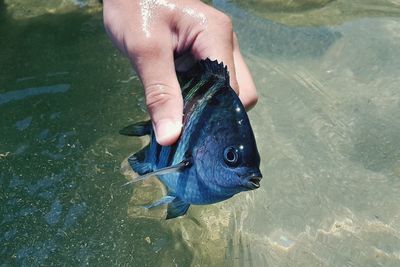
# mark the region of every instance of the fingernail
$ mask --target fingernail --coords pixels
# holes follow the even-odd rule
[[[182,124],[169,119],[165,119],[158,121],[155,125],[155,127],[156,131],[155,131],[157,142],[161,145],[172,145],[178,138],[180,134],[182,126]]]

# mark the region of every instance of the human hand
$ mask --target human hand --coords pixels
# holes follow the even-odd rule
[[[233,31],[231,19],[223,13],[197,0],[104,0],[104,25],[109,36],[120,51],[129,57],[144,86],[147,108],[151,118],[157,141],[161,145],[172,145],[180,136],[182,125],[183,101],[179,84],[176,75],[173,57],[189,51],[196,60],[208,58],[221,61],[228,67],[231,87],[235,90],[247,110],[257,103],[257,93],[253,80],[246,64],[241,54],[236,36]]]

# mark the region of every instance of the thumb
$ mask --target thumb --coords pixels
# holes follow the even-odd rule
[[[180,135],[182,127],[183,101],[179,84],[176,76],[174,64],[173,52],[172,48],[167,45],[158,43],[149,44],[149,41],[146,47],[135,54],[140,56],[133,56],[135,67],[144,86],[147,108],[151,118],[155,132],[156,139],[159,144],[164,146],[171,145],[176,142]]]

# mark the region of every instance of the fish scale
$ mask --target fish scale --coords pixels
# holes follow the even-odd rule
[[[238,97],[229,84],[229,76],[226,67],[221,63],[207,59],[198,62],[186,73],[177,73],[181,85],[184,102],[184,113],[182,134],[176,143],[171,146],[161,146],[157,144],[151,122],[140,122],[124,128],[120,133],[131,136],[151,135],[150,144],[138,152],[129,157],[129,162],[133,170],[140,174],[127,184],[145,179],[151,176],[156,175],[168,190],[168,194],[161,199],[145,207],[153,208],[163,205],[168,205],[166,218],[170,219],[184,215],[191,204],[200,205],[210,204],[225,200],[240,192],[259,188],[262,176],[259,169],[260,159],[251,125],[245,110]]]

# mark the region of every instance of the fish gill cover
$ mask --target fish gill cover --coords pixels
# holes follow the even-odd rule
[[[129,157],[128,161],[133,170],[139,175],[124,185],[147,179],[155,174],[167,189],[167,195],[152,204],[144,207],[149,209],[162,205],[168,205],[166,220],[186,214],[190,204],[202,205],[216,203],[227,199],[240,192],[259,188],[262,176],[259,169],[260,159],[252,129],[246,111],[238,97],[229,84],[229,76],[226,66],[216,61],[206,59],[198,62],[188,71],[183,73],[177,73],[184,100],[184,114],[182,134],[176,143],[170,146],[162,146],[158,144],[150,121],[139,122],[126,127],[119,132],[124,135],[135,136],[151,135],[150,143],[142,149]]]

